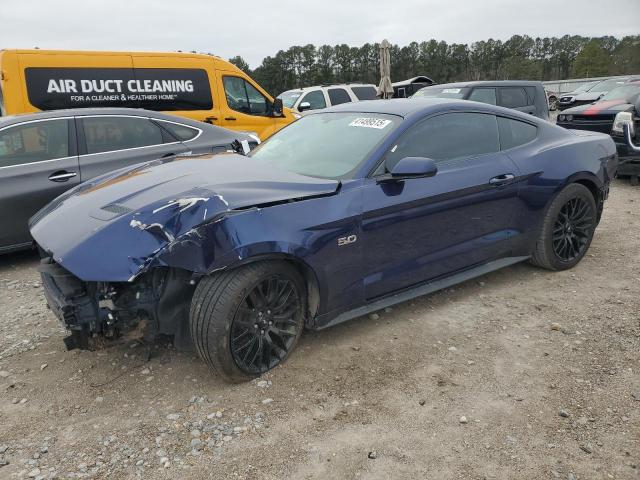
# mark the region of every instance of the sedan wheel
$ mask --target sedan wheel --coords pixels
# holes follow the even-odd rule
[[[231,352],[236,365],[245,372],[252,375],[262,374],[279,364],[289,353],[302,328],[298,319],[302,311],[302,304],[296,284],[290,279],[281,275],[272,275],[258,282],[243,300],[233,320],[231,331]]]
[[[553,230],[553,246],[554,252],[559,259],[565,262],[569,262],[583,255],[591,239],[595,226],[595,213],[591,211],[590,206],[582,197],[574,197],[563,205],[556,219]]]
[[[302,277],[293,266],[285,262],[259,262],[203,278],[196,288],[191,305],[190,318],[191,335],[199,355],[203,360],[229,381],[238,382],[250,380],[273,368],[285,360],[295,347],[303,330],[306,304],[306,290]]]
[[[583,258],[591,243],[597,222],[597,212],[595,200],[590,190],[581,184],[570,184],[556,196],[549,207],[544,218],[542,228],[535,246],[531,260],[535,265],[552,270],[565,270],[573,267]]]

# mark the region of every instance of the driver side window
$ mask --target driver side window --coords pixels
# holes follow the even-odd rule
[[[239,77],[229,76],[223,77],[223,85],[228,106],[234,110],[245,114],[265,116],[269,114],[269,103],[266,97],[259,92],[254,86]]]
[[[393,168],[398,161],[405,157],[413,156],[430,158],[440,163],[453,159],[471,157],[488,153],[500,151],[497,122],[495,115],[486,114],[461,112],[444,114],[421,121],[404,133],[386,156],[382,165],[377,169],[376,174],[385,174],[388,168]]]
[[[304,102],[308,102],[311,106],[310,106],[309,110],[320,109],[326,108],[326,103],[324,95],[321,90],[316,90],[306,94],[303,98],[300,103]]]

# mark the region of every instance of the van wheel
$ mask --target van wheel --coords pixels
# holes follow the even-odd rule
[[[191,334],[199,356],[228,381],[241,382],[250,380],[275,367],[286,359],[295,347],[303,330],[306,299],[303,279],[295,268],[283,262],[258,262],[226,272],[204,277],[195,289],[190,311],[190,326]]]
[[[542,228],[531,259],[532,264],[551,270],[565,270],[573,267],[583,258],[591,243],[597,223],[597,212],[595,200],[591,192],[583,185],[574,183],[569,185],[558,194],[549,207],[544,218]]]
[[[635,175],[630,177],[630,183],[632,186],[636,186],[640,185],[640,177]]]

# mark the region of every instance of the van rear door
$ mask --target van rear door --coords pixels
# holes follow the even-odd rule
[[[219,107],[214,100],[215,84],[215,74],[213,58],[201,58],[184,55],[149,54],[134,54],[132,56],[136,81],[131,85],[139,96],[139,107],[151,110],[167,112],[176,115],[210,123],[215,123],[219,117]]]

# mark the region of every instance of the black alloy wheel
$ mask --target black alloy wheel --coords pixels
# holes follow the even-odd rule
[[[556,256],[563,262],[570,262],[582,256],[589,244],[595,225],[596,220],[589,204],[582,197],[574,197],[565,203],[561,208],[557,216],[553,229],[553,249]]]
[[[584,185],[577,183],[568,184],[551,202],[544,216],[537,240],[532,251],[530,260],[533,264],[546,269],[556,271],[570,269],[579,263],[586,253],[591,243],[598,222],[597,195]]]
[[[271,369],[285,359],[297,340],[302,326],[299,320],[302,314],[303,304],[297,285],[288,277],[275,274],[262,279],[251,288],[238,307],[232,322],[230,336],[230,347],[233,359],[240,370],[251,375],[259,375]]]

